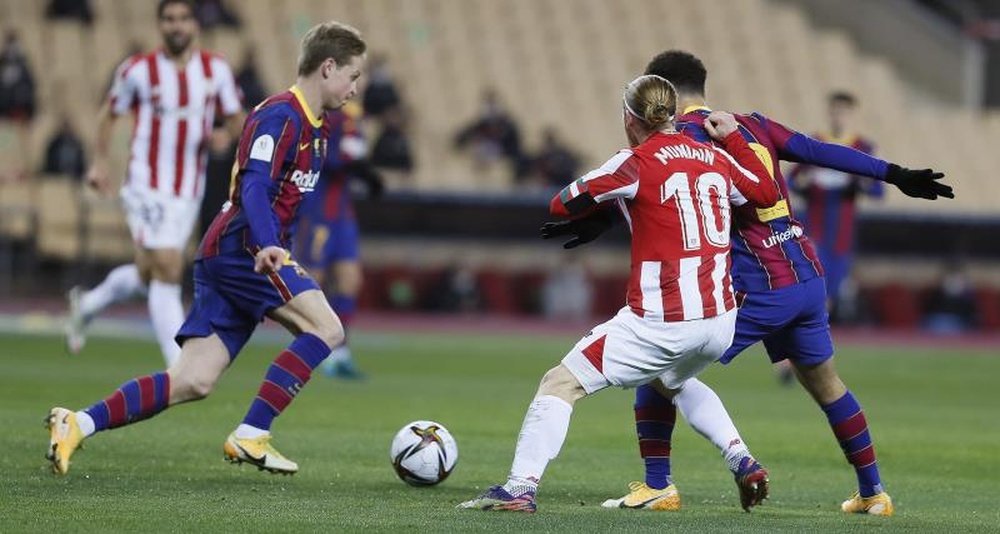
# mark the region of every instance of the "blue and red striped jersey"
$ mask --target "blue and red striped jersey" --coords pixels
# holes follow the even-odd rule
[[[789,174],[789,184],[794,191],[802,194],[806,202],[805,227],[807,233],[823,253],[839,255],[851,253],[854,247],[856,205],[857,199],[861,194],[880,199],[884,195],[882,183],[868,177],[823,167],[803,164],[795,167]],[[840,144],[868,154],[874,153],[874,144],[859,135],[846,138],[837,138],[828,134],[816,134],[816,140]]]
[[[230,197],[210,226],[199,247],[198,258],[210,257],[223,253],[246,251],[252,254],[264,247],[275,245],[290,250],[300,207],[304,198],[315,189],[326,156],[329,131],[321,117],[315,115],[296,86],[287,91],[272,96],[256,107],[246,119],[237,152],[230,188]]]
[[[801,224],[795,219],[788,200],[788,188],[777,162],[783,158],[783,150],[795,132],[759,114],[736,115],[741,134],[762,161],[776,183],[779,193],[779,200],[772,208],[760,209],[747,205],[733,208],[732,247],[734,288],[738,291],[757,292],[780,288],[823,275],[823,270],[814,247],[806,236]],[[702,107],[688,108],[677,120],[678,130],[700,141],[711,142],[711,138],[702,125],[711,110]]]

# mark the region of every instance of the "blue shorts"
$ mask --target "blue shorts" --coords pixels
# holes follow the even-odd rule
[[[770,291],[749,293],[739,309],[733,343],[719,361],[723,363],[728,363],[747,348],[762,340],[772,362],[790,359],[800,364],[811,366],[824,362],[834,354],[826,303],[825,279],[818,277],[805,282]]]
[[[263,319],[266,313],[283,305],[300,293],[319,287],[305,270],[293,261],[286,262],[278,272],[268,275],[254,273],[254,258],[247,253],[234,253],[198,260],[194,264],[195,297],[191,310],[175,338],[179,346],[188,338],[207,337],[214,333],[218,335],[228,350],[231,359],[235,357],[249,339],[256,327]]]
[[[359,227],[357,221],[351,217],[332,221],[326,221],[308,224],[301,227],[298,235],[297,252],[296,256],[301,264],[311,269],[323,269],[336,262],[357,260],[359,256]]]
[[[837,254],[827,251],[821,250],[819,256],[824,269],[826,281],[827,293],[828,298],[835,301],[839,295],[841,286],[844,280],[849,276],[853,259],[851,254]]]

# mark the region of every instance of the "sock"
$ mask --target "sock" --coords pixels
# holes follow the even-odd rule
[[[663,396],[651,385],[644,385],[637,388],[634,411],[640,454],[645,464],[645,482],[650,488],[663,489],[670,485],[670,463],[671,439],[676,417],[676,409],[671,401]]]
[[[743,458],[751,454],[736,429],[721,400],[713,390],[699,380],[692,378],[686,381],[680,391],[672,400],[693,429],[713,443],[721,452],[731,472],[736,473]]]
[[[242,423],[268,432],[274,418],[282,412],[309,380],[312,372],[330,353],[330,348],[318,337],[312,334],[306,333],[299,335],[273,362],[266,373],[265,378]]]
[[[168,369],[179,357],[181,349],[174,339],[183,324],[185,316],[181,296],[181,285],[152,280],[149,287],[148,304],[150,317],[153,324],[155,334]]]
[[[145,288],[135,264],[126,264],[113,269],[98,286],[86,292],[81,298],[80,307],[85,317],[91,317],[99,313],[111,304],[132,298],[144,292]]]
[[[234,432],[235,436],[240,439],[253,439],[269,433],[269,431],[258,428],[242,423],[241,423]]]
[[[136,378],[125,383],[109,396],[82,411],[90,422],[77,420],[85,435],[126,425],[146,419],[155,415],[167,408],[169,401],[169,376],[165,371]]]
[[[549,461],[557,457],[567,434],[573,406],[560,398],[550,395],[543,395],[534,399],[529,406],[518,437],[514,458],[508,481],[509,485],[518,485],[537,486]]]
[[[342,294],[337,294],[329,299],[329,303],[334,311],[338,316],[344,329],[345,335],[344,341],[341,345],[334,347],[329,356],[331,362],[335,364],[348,362],[352,362],[352,354],[347,341],[347,332],[352,321],[356,306],[356,298]]]
[[[75,413],[78,426],[85,437],[89,437],[96,432],[96,427],[94,421],[89,414],[82,410]]]
[[[870,497],[883,491],[881,484],[874,447],[869,432],[865,416],[861,407],[849,390],[841,398],[822,407],[827,416],[830,425],[849,463],[853,465],[857,476],[859,487],[859,492],[862,497]]]

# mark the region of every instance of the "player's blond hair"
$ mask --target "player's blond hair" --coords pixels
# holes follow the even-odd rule
[[[330,21],[313,26],[302,39],[300,55],[298,59],[298,74],[303,76],[313,74],[327,58],[333,58],[339,67],[350,62],[353,57],[364,54],[367,47],[359,31],[351,26],[334,21]]]
[[[677,102],[677,93],[675,87],[667,80],[657,75],[643,75],[630,82],[625,89],[624,98],[624,104],[628,112],[645,123],[652,130],[658,130],[669,124],[674,118]]]

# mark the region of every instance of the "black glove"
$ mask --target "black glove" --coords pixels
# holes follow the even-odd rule
[[[952,186],[938,182],[945,174],[930,169],[912,170],[890,163],[885,178],[886,182],[894,185],[909,197],[935,200],[939,197],[954,198]]]
[[[602,210],[582,218],[574,220],[544,223],[540,229],[542,239],[549,239],[560,236],[568,235],[574,236],[563,244],[563,248],[571,249],[594,240],[617,223],[617,216],[609,210]]]

